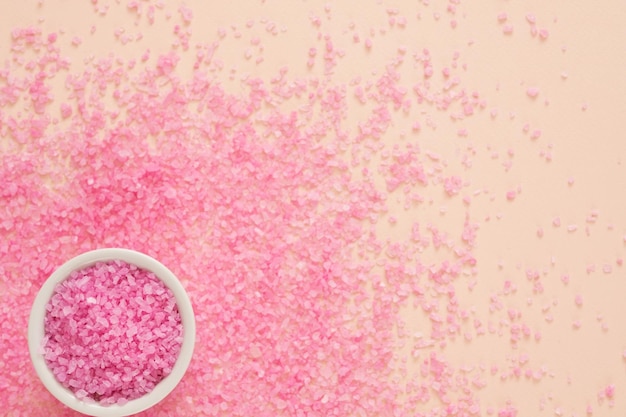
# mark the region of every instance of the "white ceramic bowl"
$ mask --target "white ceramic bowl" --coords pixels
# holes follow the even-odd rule
[[[37,374],[50,393],[67,406],[84,414],[100,417],[120,417],[134,414],[152,407],[167,396],[181,380],[191,360],[195,342],[195,318],[190,300],[179,280],[168,268],[150,256],[132,250],[117,248],[106,248],[84,253],[68,261],[56,270],[52,274],[43,285],[36,297],[30,314],[28,330],[28,340],[30,356]],[[45,308],[54,291],[57,284],[67,278],[72,271],[83,269],[96,263],[110,260],[121,260],[152,272],[173,292],[181,317],[183,329],[183,340],[180,352],[171,373],[160,382],[150,393],[121,405],[100,405],[95,402],[85,402],[75,397],[73,393],[58,382],[48,367],[40,350],[44,333]]]

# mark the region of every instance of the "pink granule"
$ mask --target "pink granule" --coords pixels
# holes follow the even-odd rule
[[[540,91],[538,87],[532,86],[530,87],[528,87],[526,91],[527,96],[531,98],[535,98],[539,95]]]
[[[182,323],[173,293],[152,273],[122,261],[99,262],[94,265],[71,273],[70,277],[58,284],[46,307],[43,352],[46,362],[58,381],[80,399],[94,400],[104,404],[122,404],[150,392],[159,382],[171,372],[182,344]]]

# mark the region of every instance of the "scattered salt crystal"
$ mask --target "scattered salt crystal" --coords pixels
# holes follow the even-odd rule
[[[527,96],[531,98],[536,98],[539,94],[540,91],[539,88],[535,87],[528,87],[526,91]]]
[[[517,196],[517,192],[514,190],[509,190],[511,191],[507,191],[506,196],[507,200],[511,201],[515,200],[516,196]]]
[[[451,176],[444,179],[444,188],[446,192],[449,196],[453,196],[459,193],[461,188],[463,185],[462,180],[460,177],[456,176]]]
[[[583,300],[581,295],[576,295],[575,298],[575,304],[580,307],[583,303]]]
[[[537,129],[533,130],[530,136],[531,139],[534,140],[539,139],[537,138],[541,137],[542,131],[540,129]]]

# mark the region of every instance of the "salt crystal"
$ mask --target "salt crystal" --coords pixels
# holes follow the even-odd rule
[[[583,303],[583,300],[581,295],[576,295],[575,300],[575,304],[580,307]]]
[[[535,87],[528,87],[526,91],[527,96],[531,98],[536,98],[538,95],[540,91],[539,88]]]
[[[531,139],[534,140],[539,139],[537,138],[541,137],[542,131],[538,129],[534,129],[536,130],[533,130],[530,136]]]

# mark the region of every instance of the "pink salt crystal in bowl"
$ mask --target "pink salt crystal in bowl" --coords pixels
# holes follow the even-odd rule
[[[100,417],[122,417],[146,410],[165,398],[180,382],[191,360],[195,341],[195,319],[190,299],[177,277],[161,263],[148,255],[127,249],[107,248],[84,253],[68,261],[56,270],[43,285],[35,299],[29,319],[28,338],[30,356],[37,374],[50,393],[65,405],[84,414]],[[103,381],[97,391],[87,392],[98,378]],[[107,346],[114,351],[96,350],[96,346]],[[106,309],[116,309],[115,315]]]

